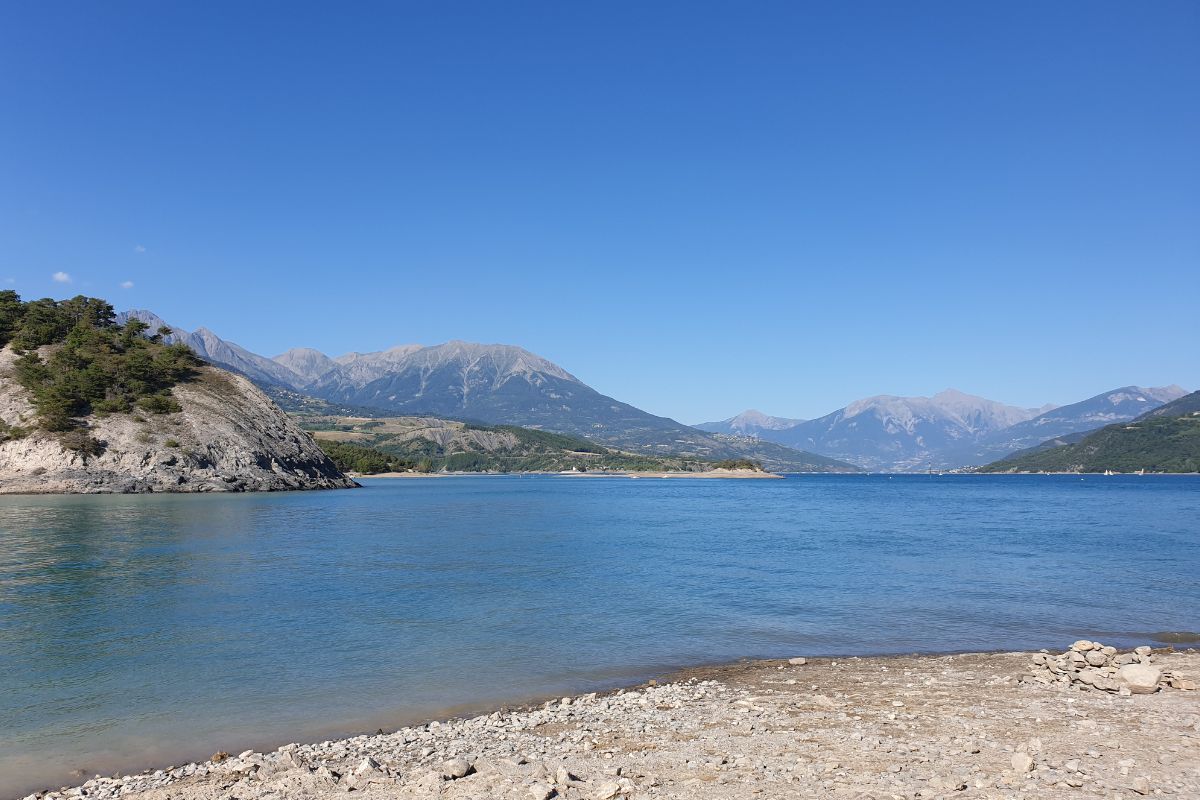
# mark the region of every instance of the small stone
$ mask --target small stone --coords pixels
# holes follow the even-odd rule
[[[610,800],[620,794],[622,790],[621,784],[615,781],[606,781],[598,786],[593,796],[597,800]]]
[[[1094,643],[1088,640],[1079,640],[1071,645],[1071,650],[1079,653],[1090,651],[1094,648]]]
[[[452,780],[462,778],[469,774],[471,770],[469,762],[462,758],[453,758],[443,762],[441,769],[442,775]]]
[[[1033,770],[1034,764],[1034,760],[1026,753],[1018,752],[1013,754],[1011,761],[1012,769],[1020,775],[1023,775]]]
[[[1094,667],[1104,666],[1107,662],[1107,658],[1103,652],[1099,650],[1092,650],[1085,653],[1085,658],[1088,664]]]
[[[802,666],[807,664],[807,659],[803,657],[796,657],[789,659],[788,663],[793,666]]]
[[[1139,795],[1146,795],[1152,792],[1148,779],[1143,776],[1140,776],[1133,779],[1130,788]]]
[[[338,783],[339,776],[328,769],[328,767],[322,765],[315,770],[312,774],[314,778],[317,782],[332,785]]]
[[[556,795],[556,791],[554,788],[541,783],[536,783],[530,786],[529,794],[533,800],[549,800]]]

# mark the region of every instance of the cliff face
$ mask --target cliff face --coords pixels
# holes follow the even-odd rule
[[[309,436],[247,379],[213,367],[202,367],[196,380],[176,385],[171,393],[184,410],[162,415],[140,413],[89,417],[87,434],[102,444],[103,452],[92,456],[64,448],[57,435],[33,429],[27,436],[0,442],[0,493],[89,493],[267,491],[353,487],[355,483],[340,472]],[[0,352],[0,420],[10,426],[33,428],[35,412],[24,389],[12,379],[13,352],[8,347]]]

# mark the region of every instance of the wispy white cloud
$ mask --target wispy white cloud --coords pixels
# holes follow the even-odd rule
[[[138,244],[133,247],[134,253],[145,253],[147,249],[144,245]]]
[[[127,280],[120,283],[120,287],[124,289],[130,289],[134,287],[134,282],[130,280]]]
[[[51,276],[53,281],[66,284],[73,282],[71,277],[67,272],[61,271],[57,271]]]

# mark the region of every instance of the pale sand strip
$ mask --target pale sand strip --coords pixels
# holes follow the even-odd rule
[[[392,472],[363,475],[356,473],[347,473],[354,478],[424,478],[508,476],[514,475],[608,478],[695,479],[781,479],[785,476],[772,473],[749,470],[736,470],[717,469],[703,472],[633,472],[629,471],[555,472],[521,472],[501,473],[479,472],[438,472],[432,473]]]

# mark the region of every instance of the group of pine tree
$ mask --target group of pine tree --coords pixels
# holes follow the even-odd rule
[[[181,410],[170,394],[171,387],[194,376],[202,362],[186,344],[167,344],[162,340],[172,332],[164,327],[150,334],[147,324],[133,318],[118,326],[114,308],[104,300],[82,296],[60,301],[47,298],[25,302],[13,290],[0,291],[0,347],[10,346],[17,357],[13,369],[14,379],[27,390],[38,415],[33,423],[44,431],[57,433],[65,445],[86,450],[96,445],[82,431],[81,419],[90,415],[138,412],[164,414]],[[0,440],[27,435],[28,428],[4,425],[0,432]],[[38,351],[50,344],[45,357]]]

